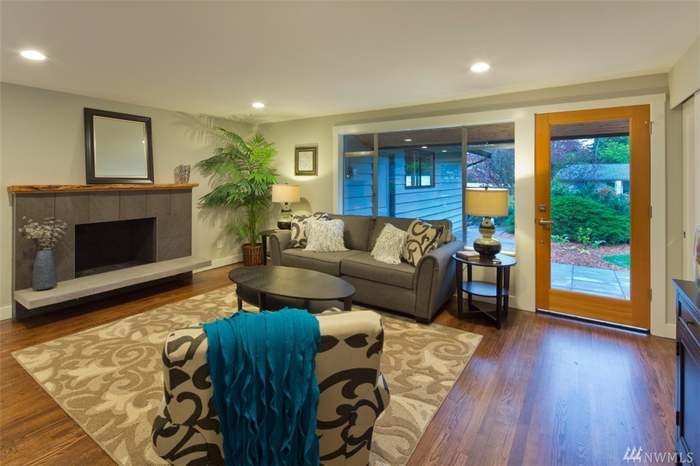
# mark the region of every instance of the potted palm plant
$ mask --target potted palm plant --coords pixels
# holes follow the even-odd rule
[[[277,175],[272,166],[272,161],[276,153],[276,147],[258,133],[246,140],[234,132],[218,127],[217,132],[224,144],[215,150],[214,155],[195,164],[203,175],[210,177],[213,189],[200,199],[200,205],[205,208],[222,207],[236,211],[236,218],[229,226],[244,243],[242,247],[245,266],[263,264],[262,244],[258,242],[262,225],[266,218],[271,199],[271,186],[277,182]]]

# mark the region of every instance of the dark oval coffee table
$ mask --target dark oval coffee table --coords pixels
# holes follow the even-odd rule
[[[229,279],[237,285],[238,309],[242,310],[242,295],[253,296],[257,299],[257,305],[262,309],[267,309],[267,296],[271,295],[278,298],[285,298],[304,301],[304,308],[309,309],[311,301],[342,301],[345,312],[352,309],[352,297],[355,293],[355,288],[344,280],[334,276],[315,271],[292,267],[263,265],[265,266],[242,267],[232,270],[229,274]]]

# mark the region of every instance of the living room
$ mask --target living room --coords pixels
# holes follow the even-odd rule
[[[700,344],[700,137],[700,5],[696,2],[35,2],[1,2],[0,147],[0,287],[0,463],[5,464],[547,464],[692,463],[698,438],[693,411]]]

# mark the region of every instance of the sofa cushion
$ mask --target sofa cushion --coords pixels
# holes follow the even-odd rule
[[[298,249],[285,249],[281,255],[281,265],[285,266],[305,268],[336,276],[340,276],[340,267],[341,261],[360,253],[360,251],[322,252],[309,251]]]
[[[376,241],[385,225],[389,223],[402,230],[407,231],[414,218],[377,217],[376,217],[370,237],[368,249],[371,251],[376,243]],[[425,220],[429,223],[435,226],[443,226],[443,233],[439,241],[439,245],[440,245],[450,242],[454,239],[452,232],[452,222],[449,220]]]
[[[369,251],[369,236],[374,224],[374,218],[366,216],[338,215],[330,215],[330,219],[340,219],[344,221],[344,241],[347,248],[354,250]]]
[[[341,266],[341,276],[346,276],[355,277],[404,288],[409,289],[413,289],[413,284],[416,268],[406,263],[395,264],[389,264],[378,261],[371,257],[370,252],[359,252],[356,254],[342,259]]]

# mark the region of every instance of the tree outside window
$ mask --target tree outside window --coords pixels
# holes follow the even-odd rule
[[[469,145],[467,152],[467,187],[482,187],[507,188],[509,192],[509,209],[508,216],[494,219],[496,227],[495,237],[501,242],[503,251],[515,251],[515,243],[514,239],[515,223],[514,217],[515,211],[514,188],[515,179],[514,174],[514,143],[500,143],[495,144]],[[474,217],[467,217],[467,225],[465,241],[470,246],[480,235],[478,229],[482,218]]]

